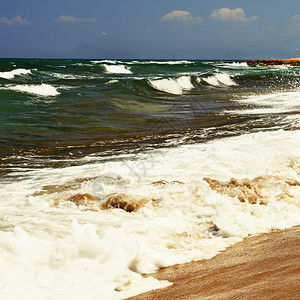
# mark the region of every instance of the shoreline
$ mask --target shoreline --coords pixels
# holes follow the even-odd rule
[[[174,299],[255,299],[293,299],[300,298],[299,280],[300,276],[300,226],[296,226],[291,228],[277,231],[248,238],[236,244],[231,246],[211,259],[193,262],[169,267],[162,269],[151,275],[160,280],[168,280],[174,283],[172,286],[147,292],[127,299],[135,300]]]

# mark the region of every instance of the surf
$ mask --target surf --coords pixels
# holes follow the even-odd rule
[[[123,65],[108,65],[104,64],[103,67],[104,67],[106,72],[108,73],[115,74],[132,74],[132,71],[127,67]]]
[[[1,134],[0,195],[0,264],[7,271],[0,273],[0,298],[17,298],[21,295],[31,299],[56,296],[61,298],[122,299],[151,289],[165,287],[172,283],[142,276],[164,267],[195,260],[209,259],[230,246],[247,237],[299,225],[300,169],[299,145],[300,133],[297,100],[300,74],[298,68],[248,67],[237,62],[229,66],[222,62],[140,60],[4,60],[1,71],[10,72],[12,64],[21,75],[6,74],[0,81]],[[22,75],[21,69],[32,71]]]
[[[21,174],[19,182],[1,183],[2,213],[11,217],[1,219],[1,227],[9,230],[0,232],[2,249],[0,259],[7,271],[0,276],[4,288],[0,293],[4,297],[9,294],[15,296],[30,287],[29,295],[39,298],[47,293],[71,296],[79,300],[83,294],[92,299],[99,297],[122,299],[148,290],[168,286],[170,282],[160,282],[151,278],[143,278],[142,274],[153,272],[160,268],[193,260],[209,259],[224,249],[248,236],[293,226],[299,224],[300,208],[299,157],[294,147],[299,145],[300,131],[281,131],[255,133],[167,149],[163,148],[141,153],[125,160],[120,156],[111,161],[64,168],[32,170]],[[263,201],[252,202],[246,195],[245,186],[254,187],[255,181],[261,185]],[[121,201],[136,203],[136,209],[126,210]],[[78,287],[75,294],[71,288],[75,283]],[[16,212],[22,207],[22,215]]]
[[[237,84],[228,74],[224,73],[218,73],[216,74],[211,76],[200,78],[198,77],[197,79],[198,83],[204,82],[209,85],[212,86],[217,87],[228,86],[228,87],[232,86],[236,86]]]
[[[6,86],[6,89],[12,90],[24,93],[32,94],[40,96],[56,96],[60,94],[57,89],[53,86],[49,84],[41,84],[39,85],[10,85]]]
[[[191,78],[188,76],[182,76],[176,79],[171,78],[155,79],[149,79],[149,83],[154,89],[171,94],[179,95],[183,93],[184,91],[188,91],[195,87],[193,85],[191,82]]]
[[[17,76],[25,75],[33,73],[30,71],[32,70],[19,68],[17,69],[15,69],[11,71],[1,72],[0,73],[0,78],[8,79],[12,79]]]

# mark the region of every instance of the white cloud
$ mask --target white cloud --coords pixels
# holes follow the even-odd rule
[[[7,17],[1,17],[0,20],[0,24],[3,24],[8,26],[15,25],[27,25],[31,23],[27,20],[28,19],[23,18],[19,15],[11,19],[5,18]]]
[[[77,18],[73,16],[63,15],[62,15],[56,19],[55,20],[56,22],[71,23],[77,23],[90,22],[94,22],[97,20],[94,18],[89,19]]]
[[[297,15],[292,16],[291,19],[293,21],[300,21],[300,16],[296,14]]]
[[[165,15],[161,18],[161,21],[165,22],[172,21],[182,22],[189,23],[199,23],[203,22],[203,19],[200,17],[193,17],[190,12],[186,11],[179,10],[175,10]]]
[[[216,9],[212,11],[210,18],[217,21],[233,21],[248,22],[252,22],[257,20],[258,18],[257,16],[253,16],[249,18],[246,17],[245,14],[244,10],[241,8],[232,9],[226,8],[222,8],[218,10]]]
[[[273,25],[269,25],[267,28],[271,31],[275,31],[275,27]]]

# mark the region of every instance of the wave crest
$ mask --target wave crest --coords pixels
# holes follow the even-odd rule
[[[197,80],[199,82],[203,81],[212,86],[217,86],[215,87],[224,86],[236,86],[237,84],[228,74],[224,73],[219,73],[212,76],[206,78],[202,78]]]
[[[15,77],[15,76],[22,75],[31,74],[31,70],[18,68],[19,69],[17,69],[10,71],[4,72],[0,72],[0,77],[6,79],[11,79]]]
[[[160,91],[172,94],[179,95],[183,93],[183,91],[191,90],[194,86],[191,82],[191,77],[189,76],[182,76],[176,79],[169,78],[161,79],[149,79],[149,84],[154,88]]]
[[[17,85],[8,87],[9,89],[17,91],[24,92],[41,96],[56,96],[60,94],[54,86],[47,84],[41,84],[39,85]]]
[[[132,74],[132,72],[128,69],[130,68],[123,66],[125,65],[109,65],[105,64],[103,65],[106,71],[106,73],[117,74]]]

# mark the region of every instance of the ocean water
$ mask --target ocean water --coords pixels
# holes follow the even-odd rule
[[[294,226],[300,223],[300,68],[287,66],[250,67],[244,62],[197,61],[55,60],[39,60],[1,59],[0,67],[0,264],[5,272],[0,273],[0,299],[122,299],[152,289],[173,284],[141,276],[163,267],[194,260],[209,259],[225,248],[249,236]]]

